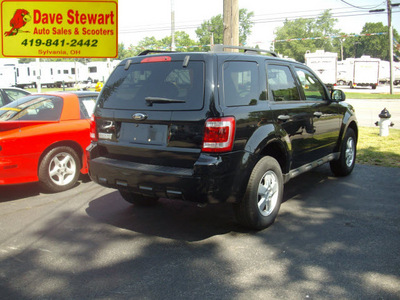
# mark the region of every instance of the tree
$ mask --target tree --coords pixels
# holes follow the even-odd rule
[[[337,46],[332,39],[325,39],[326,36],[334,35],[339,33],[339,30],[334,29],[337,19],[333,18],[329,10],[325,10],[316,20],[312,19],[305,19],[301,18],[294,20],[286,20],[283,26],[278,28],[276,31],[276,40],[285,40],[282,42],[277,42],[275,45],[275,51],[289,57],[296,59],[297,61],[304,62],[304,55],[307,50],[314,52],[318,49],[323,49],[326,51],[336,51],[338,50]],[[289,39],[302,39],[304,40],[288,41],[285,41]]]
[[[223,34],[224,30],[223,21],[223,17],[220,13],[219,15],[213,17],[209,20],[202,23],[195,31],[201,45],[207,45],[211,44],[211,37],[213,33],[214,44],[223,44]],[[254,16],[254,12],[247,12],[247,9],[239,9],[239,42],[241,45],[245,45],[248,37],[251,33],[251,29],[253,25],[250,19]]]
[[[254,17],[254,12],[251,12],[247,13],[247,9],[240,9],[239,12],[239,25],[240,23],[239,30],[239,41],[241,45],[245,45],[247,41],[247,37],[251,34],[251,29],[253,25],[251,18]]]
[[[190,35],[183,31],[176,31],[174,37],[176,50],[183,51],[181,52],[193,51],[193,49],[197,49],[197,47],[192,47],[197,44],[194,40],[190,39]],[[164,37],[161,41],[162,44],[168,46],[166,47],[170,47],[172,40],[171,36]]]
[[[383,60],[389,60],[390,57],[388,35],[386,34],[381,35],[363,36],[360,40],[360,44],[357,48],[357,53],[358,57],[362,55],[368,55],[375,58],[379,58]],[[366,23],[362,29],[361,34],[378,33],[388,33],[388,27],[384,25],[380,22],[376,23]],[[393,35],[395,39],[398,39],[399,37],[396,30],[394,30]]]
[[[223,18],[221,14],[218,15],[213,17],[209,20],[202,23],[195,31],[201,45],[207,45],[211,44],[211,36],[213,35],[214,44],[222,44],[223,42]]]
[[[117,59],[122,60],[130,57],[134,55],[130,49],[125,49],[125,47],[123,43],[118,43],[118,55]]]
[[[361,41],[361,37],[355,36],[354,35],[356,34],[352,33],[351,32],[350,37],[342,38],[343,48],[343,59],[360,57],[362,55],[362,51],[360,49]]]
[[[132,49],[131,56],[137,55],[141,52],[148,49],[156,50],[160,50],[171,51],[171,40],[172,42],[171,36],[167,36],[160,40],[158,40],[154,37],[146,37],[139,42],[137,46],[131,46],[130,48]],[[191,39],[188,34],[182,31],[178,31],[174,33],[176,50],[184,52],[189,51],[193,51],[192,47],[197,43]]]
[[[136,55],[137,55],[141,52],[147,49],[155,49],[162,50],[161,48],[167,47],[167,45],[163,45],[161,41],[157,40],[154,36],[150,37],[146,37],[138,43],[138,45],[134,47],[135,56]]]
[[[27,63],[35,61],[35,59],[33,58],[20,58],[19,61],[19,63]]]
[[[283,27],[278,28],[276,32],[276,40],[283,42],[277,42],[275,45],[275,51],[280,54],[293,58],[298,61],[304,62],[304,55],[308,49],[312,52],[317,48],[315,41],[307,39],[298,41],[285,41],[289,39],[300,38],[309,38],[313,37],[313,21],[308,19],[299,19],[291,21],[286,20]]]

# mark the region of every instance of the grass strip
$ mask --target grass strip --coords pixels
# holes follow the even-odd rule
[[[388,94],[380,93],[382,94],[374,93],[359,93],[345,92],[347,100],[348,99],[396,99],[400,100],[400,95],[399,93],[391,95],[392,94]]]
[[[379,127],[359,127],[359,137],[357,147],[357,163],[371,165],[389,167],[395,167],[400,168],[400,130],[389,128],[389,136],[385,137],[379,136]]]

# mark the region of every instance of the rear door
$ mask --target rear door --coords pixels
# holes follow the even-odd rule
[[[315,129],[312,107],[312,103],[302,100],[300,92],[295,75],[292,70],[289,64],[282,62],[280,63],[274,62],[267,64],[266,68],[268,83],[268,90],[271,108],[274,113],[275,122],[286,134],[291,144],[292,164],[291,169],[296,168],[308,162],[312,161],[312,151],[314,147],[313,136]]]
[[[266,100],[266,86],[265,73],[262,75],[263,65],[263,59],[259,62],[254,58],[243,56],[225,56],[219,57],[219,94],[220,104],[225,117],[235,116],[236,124],[235,138],[233,150],[243,150],[246,145],[252,148],[259,145],[249,145],[248,143],[254,132],[267,122],[270,113],[270,109]]]
[[[340,125],[343,116],[339,112],[339,104],[330,100],[327,91],[324,87],[322,82],[309,70],[305,68],[296,66],[295,68],[301,87],[301,91],[305,100],[310,106],[312,114],[313,124],[314,129],[313,136],[313,144],[315,156],[314,160],[325,156],[333,152],[333,150],[337,143],[339,135]]]

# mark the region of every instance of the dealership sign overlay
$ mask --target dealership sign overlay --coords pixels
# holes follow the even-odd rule
[[[33,57],[37,58],[44,57],[83,58],[113,58],[118,56],[118,1],[97,1],[93,0],[77,1],[11,1],[3,0],[1,4],[1,57]]]

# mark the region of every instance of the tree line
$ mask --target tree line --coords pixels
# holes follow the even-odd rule
[[[291,21],[285,21],[283,26],[277,29],[276,34],[276,40],[284,40],[298,38],[305,38],[301,41],[279,42],[275,43],[275,51],[284,55],[295,59],[304,63],[304,55],[307,50],[314,52],[319,49],[329,52],[337,52],[339,59],[356,58],[366,55],[384,60],[389,60],[389,55],[388,26],[384,26],[382,22],[374,23],[366,23],[359,34],[354,33],[346,34],[334,28],[338,20],[333,18],[329,10],[325,10],[317,19],[299,19]],[[399,35],[395,29],[393,33],[396,40],[399,40]],[[380,35],[368,35],[368,34],[383,33]],[[335,38],[326,38],[330,36],[335,36]],[[311,38],[322,37],[319,39],[311,39]],[[343,58],[341,56],[343,51]]]
[[[387,34],[367,36],[373,33],[387,33],[389,28],[381,23],[366,23],[359,34],[353,33],[347,34],[335,28],[338,20],[332,16],[329,10],[325,10],[317,19],[307,19],[301,18],[294,20],[286,20],[282,26],[277,28],[275,32],[275,41],[271,45],[271,49],[280,54],[304,63],[304,55],[307,51],[314,52],[321,49],[327,52],[337,52],[339,59],[354,58],[366,55],[384,60],[389,60],[389,43]],[[176,31],[174,37],[176,50],[183,51],[208,51],[210,43],[223,44],[223,15],[219,14],[204,22],[195,30],[198,40],[193,40],[185,31]],[[158,40],[153,36],[144,38],[135,45],[118,44],[118,59],[123,59],[134,56],[147,49],[161,49],[170,50],[172,38],[168,36]],[[252,19],[254,13],[240,8],[239,15],[239,41],[241,45],[245,45],[253,27]],[[396,40],[400,40],[398,32],[394,30],[393,35]],[[70,59],[82,62],[95,59]],[[30,61],[32,59],[21,59],[20,62]],[[69,59],[48,59],[46,60],[61,60],[65,61]],[[291,39],[302,39],[300,40],[290,40]]]

